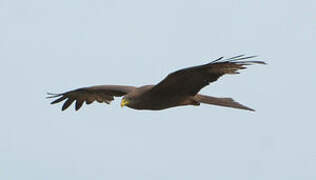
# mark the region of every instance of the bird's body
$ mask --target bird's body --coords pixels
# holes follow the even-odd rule
[[[129,103],[125,106],[127,106],[134,109],[143,110],[147,109],[148,110],[160,110],[164,109],[181,105],[189,105],[189,103],[188,99],[192,99],[192,97],[188,96],[177,96],[177,95],[170,97],[166,95],[162,94],[159,96],[154,96],[156,97],[151,96],[150,91],[154,86],[155,85],[145,85],[147,86],[143,86],[136,89],[136,97],[137,99],[141,99],[141,101],[131,101],[136,103]],[[137,91],[140,90],[146,93],[144,93],[139,96],[137,94],[141,91]],[[127,99],[134,96],[127,95],[129,96],[124,97],[122,98]]]
[[[134,109],[141,110],[161,110],[172,107],[188,105],[199,105],[202,103],[229,107],[254,111],[254,110],[246,106],[242,105],[230,98],[219,98],[198,94],[199,91],[210,83],[215,81],[224,74],[238,74],[240,69],[245,69],[245,66],[252,64],[266,64],[261,61],[240,61],[246,59],[252,58],[255,56],[243,57],[243,55],[223,60],[220,58],[207,64],[187,68],[179,70],[170,74],[164,79],[156,85],[147,85],[139,87],[115,85],[105,85],[82,88],[59,94],[50,94],[50,98],[60,97],[51,103],[54,104],[66,100],[62,108],[63,111],[70,106],[76,100],[76,110],[80,109],[85,101],[87,105],[93,102],[93,101],[104,102],[108,104],[113,100],[115,96],[123,96],[121,103],[121,106],[127,106]]]

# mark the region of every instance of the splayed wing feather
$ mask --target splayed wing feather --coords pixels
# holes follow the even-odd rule
[[[75,108],[76,111],[80,109],[82,106],[84,102],[85,101],[81,99],[77,99],[76,101]]]
[[[66,99],[67,97],[60,95],[55,97],[63,96],[59,98],[52,102],[51,103],[51,104],[55,104],[60,102]],[[48,98],[52,98],[54,97],[50,97]]]
[[[91,104],[92,102],[93,104],[94,98],[92,97],[87,97],[87,99],[85,101],[87,105]]]
[[[63,111],[69,107],[74,101],[75,99],[71,97],[67,99],[65,103],[64,103],[62,107],[62,111]]]
[[[245,55],[237,55],[239,56],[235,56],[227,59],[225,60],[230,60],[237,59],[244,56]]]

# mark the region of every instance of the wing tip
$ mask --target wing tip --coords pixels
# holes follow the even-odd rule
[[[267,63],[263,61],[240,61],[243,60],[250,59],[260,57],[257,55],[247,56],[244,54],[242,54],[240,55],[228,58],[221,57],[211,62],[210,64],[223,63],[228,62],[237,63],[241,63],[246,65],[246,63],[259,64],[264,64],[266,65]]]
[[[60,96],[64,94],[56,93],[52,93],[48,92],[46,93],[47,95],[46,99],[47,97],[47,99],[51,98],[55,98]]]

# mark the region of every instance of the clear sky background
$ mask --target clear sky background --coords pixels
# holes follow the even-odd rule
[[[0,0],[0,69],[1,91],[0,150],[0,180],[30,179],[35,180],[102,180],[106,179],[117,180],[172,180],[176,179],[189,180],[229,179],[240,180],[316,180],[316,121],[315,114],[316,86],[315,75],[316,57],[315,53],[316,41],[316,1],[272,0],[259,1],[247,0],[238,1],[228,0],[169,1],[123,0],[53,0]],[[239,75],[226,76],[201,91],[205,94],[222,97],[230,97],[257,110],[256,113],[207,105],[196,107],[181,107],[160,111],[137,111],[119,106],[120,98],[110,105],[94,103],[75,112],[73,107],[61,113],[61,104],[52,106],[46,98],[46,92],[61,92],[81,87],[99,84],[117,84],[140,85],[157,83],[169,73],[184,67],[206,63],[221,56],[229,57],[241,54],[259,55],[258,60],[266,61],[269,65],[253,65]]]

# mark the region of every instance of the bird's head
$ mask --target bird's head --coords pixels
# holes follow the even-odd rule
[[[128,107],[128,105],[131,101],[130,98],[126,97],[123,97],[121,101],[121,107],[123,107],[127,105]]]
[[[127,106],[133,108],[140,109],[140,108],[143,104],[143,102],[147,99],[145,93],[153,87],[152,85],[147,85],[145,86],[140,87],[133,91],[127,94],[122,98],[121,103],[121,107]]]
[[[138,102],[137,98],[131,95],[127,95],[123,97],[121,101],[121,107],[127,106],[129,107],[133,107],[135,104],[136,103]]]

